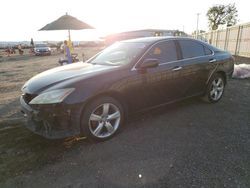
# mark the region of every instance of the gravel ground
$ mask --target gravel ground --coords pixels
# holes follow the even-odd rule
[[[23,122],[8,123],[11,117],[21,117],[15,112],[9,117],[7,112],[15,109],[18,102],[13,102],[17,96],[8,100],[2,100],[0,109],[9,106],[5,112],[1,112],[5,119],[1,124],[0,137],[0,187],[106,187],[110,188],[127,187],[234,187],[250,188],[250,79],[239,80],[233,79],[228,81],[224,98],[217,104],[207,104],[196,98],[187,100],[130,117],[128,122],[120,133],[110,140],[102,143],[92,143],[86,140],[72,139],[53,141],[47,140],[33,134],[22,127]],[[17,95],[16,91],[9,88],[8,92],[12,92]]]

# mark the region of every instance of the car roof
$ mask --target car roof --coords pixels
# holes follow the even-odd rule
[[[41,45],[45,46],[46,45],[47,46],[49,44],[45,43],[37,43],[34,45]]]
[[[185,37],[171,36],[159,36],[157,37],[153,36],[151,37],[144,37],[132,39],[124,40],[120,42],[137,42],[150,43],[154,43],[160,41],[166,40],[177,39],[182,39],[195,40],[197,40],[189,37]],[[199,39],[198,41],[200,41]]]
[[[167,36],[163,37],[157,37],[151,36],[153,37],[144,37],[132,39],[124,40],[121,42],[139,42],[148,43],[152,43],[158,41],[167,39],[176,38],[176,37],[169,36],[165,37]]]
[[[149,45],[153,44],[160,41],[176,39],[182,39],[187,40],[196,41],[203,44],[204,45],[208,47],[214,51],[223,51],[203,41],[188,37],[169,36],[161,36],[157,37],[153,36],[154,37],[144,37],[132,39],[120,41],[121,42],[129,43],[136,42],[141,43],[139,42],[146,43]]]

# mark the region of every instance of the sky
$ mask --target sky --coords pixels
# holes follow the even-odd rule
[[[91,30],[72,31],[71,36],[72,40],[95,40],[100,36],[104,36],[108,34],[132,30],[147,29],[178,29],[189,34],[196,30],[197,20],[197,13],[199,13],[199,29],[208,30],[208,23],[206,15],[207,10],[214,5],[219,4],[224,4],[235,3],[238,13],[238,17],[239,23],[245,23],[250,22],[249,3],[245,0],[170,0],[44,0],[40,1],[32,0],[7,0],[1,1],[0,22],[0,41],[28,41],[32,38],[36,41],[59,40],[65,40],[68,36],[68,31],[38,31],[40,28],[66,14],[66,12],[70,15],[75,17],[95,27],[97,29]]]

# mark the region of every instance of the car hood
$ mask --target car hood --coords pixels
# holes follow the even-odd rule
[[[65,81],[79,77],[79,79],[82,79],[87,78],[94,75],[102,73],[102,72],[110,70],[115,68],[115,66],[98,65],[94,65],[89,63],[85,63],[79,62],[51,69],[41,73],[33,77],[28,81],[26,82],[22,88],[22,92],[25,93],[34,94],[38,94],[43,91],[57,84],[61,83]]]
[[[47,47],[35,47],[35,50],[49,50],[51,48]]]

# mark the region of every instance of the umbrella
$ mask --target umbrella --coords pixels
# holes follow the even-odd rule
[[[93,27],[88,24],[83,22],[74,17],[69,15],[66,12],[66,15],[61,16],[61,17],[54,21],[46,25],[38,31],[47,30],[68,30],[69,36],[69,41],[70,39],[70,30],[74,30],[89,29],[94,29],[94,27]]]

